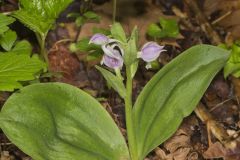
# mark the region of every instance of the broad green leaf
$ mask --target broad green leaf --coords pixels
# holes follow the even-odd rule
[[[13,52],[16,54],[23,54],[30,55],[32,52],[32,48],[31,44],[27,41],[26,40],[22,40],[22,41],[17,42],[13,49],[10,51]]]
[[[40,72],[40,71],[45,69],[46,67],[45,63],[40,60],[37,56],[29,57],[29,55],[19,55],[12,53],[4,53],[0,54],[0,83],[1,83],[0,87],[0,91],[12,91],[15,89],[20,88],[20,86],[18,82],[25,81],[33,80],[38,77],[35,76]]]
[[[39,83],[37,84],[30,85],[13,94],[4,105],[0,114],[0,126],[9,139],[23,151],[36,160],[129,160],[129,156],[127,146],[120,131],[110,116],[100,103],[85,92],[77,88],[67,84],[59,83]]]
[[[52,26],[56,19],[59,15],[72,1],[73,0],[30,0],[32,1],[26,0],[20,0],[20,8],[19,10],[14,12],[13,15],[15,17],[28,27],[35,32],[39,33],[42,36],[46,36],[46,35],[48,31]]]
[[[127,65],[131,65],[137,58],[137,52],[138,52],[137,48],[137,44],[136,44],[138,37],[138,32],[137,27],[135,27],[132,32],[130,39],[128,41],[127,45],[125,47],[124,62]]]
[[[0,35],[7,31],[9,29],[8,25],[14,22],[16,20],[14,18],[10,17],[7,16],[1,13],[0,14]]]
[[[13,80],[10,81],[8,80],[1,79],[0,82],[0,91],[14,91],[14,89],[21,88],[22,87],[21,83],[18,82]]]
[[[213,78],[219,70],[223,67],[229,56],[228,51],[220,48],[208,45],[197,45],[187,50],[173,60],[159,71],[148,83],[138,97],[134,106],[133,113],[133,124],[135,132],[139,159],[141,160],[152,150],[170,137],[178,128],[184,117],[188,116],[194,109],[210,83]]]
[[[103,76],[110,86],[111,87],[116,91],[117,91],[122,98],[124,98],[126,94],[126,90],[124,85],[122,79],[120,79],[120,78],[116,76],[112,73],[105,69],[98,66],[96,66],[97,70],[100,71]]]
[[[152,37],[159,37],[157,35],[161,34],[162,29],[161,31],[161,29],[157,24],[153,23],[154,24],[150,24],[147,29],[147,34]]]
[[[1,36],[0,37],[0,44],[4,50],[9,51],[13,48],[12,47],[14,44],[17,38],[16,32],[12,31],[13,30],[9,30],[7,31]]]
[[[127,42],[127,39],[124,31],[123,28],[120,23],[114,23],[111,28],[111,33],[113,37],[113,38],[125,43]]]

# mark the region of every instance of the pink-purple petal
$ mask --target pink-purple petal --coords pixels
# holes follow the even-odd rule
[[[93,35],[90,40],[89,43],[90,45],[92,43],[98,45],[103,45],[107,43],[108,43],[109,39],[108,37],[102,34],[98,33],[94,35]]]
[[[102,64],[104,64],[110,68],[115,69],[120,68],[121,69],[123,65],[123,60],[120,56],[120,58],[116,58],[108,56],[109,55],[104,54],[102,62],[104,63]]]
[[[142,48],[139,56],[145,61],[147,62],[151,62],[157,59],[159,56],[161,52],[166,51],[163,48],[165,47],[163,46],[158,45],[156,42],[149,42],[145,44]]]

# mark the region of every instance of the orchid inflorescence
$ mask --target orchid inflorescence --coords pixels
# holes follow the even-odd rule
[[[112,39],[107,36],[103,34],[97,33],[90,38],[89,44],[92,44],[101,45],[101,47],[104,53],[101,63],[101,64],[105,64],[108,67],[114,69],[120,69],[122,68],[124,63],[124,59],[123,57],[125,53],[123,48],[124,43],[116,39]],[[155,61],[163,51],[167,51],[163,49],[165,47],[160,45],[159,45],[155,42],[146,42],[148,43],[144,44],[140,51],[137,53],[137,57],[135,58],[140,58],[147,62],[146,68],[148,69],[151,68],[151,62]]]

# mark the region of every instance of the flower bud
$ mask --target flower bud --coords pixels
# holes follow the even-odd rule
[[[109,38],[106,36],[102,34],[98,33],[94,35],[93,35],[90,40],[89,43],[90,45],[92,43],[98,45],[103,45],[109,42]]]
[[[159,56],[161,52],[165,51],[167,50],[162,49],[165,47],[163,46],[158,45],[156,42],[149,42],[147,43],[143,46],[141,50],[138,54],[138,58],[142,58],[143,60],[147,62],[151,62],[157,59]]]

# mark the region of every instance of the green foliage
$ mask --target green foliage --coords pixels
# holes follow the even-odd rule
[[[120,79],[120,78],[116,76],[112,73],[105,69],[98,66],[95,67],[101,72],[101,73],[104,77],[110,86],[111,87],[123,98],[125,97],[126,91],[125,87],[123,83],[122,79]]]
[[[25,40],[21,40],[23,41],[16,42],[15,46],[12,48],[11,52],[17,54],[25,54],[30,56],[32,52],[32,48],[31,44],[27,41]]]
[[[179,28],[176,20],[172,19],[168,19],[160,18],[159,24],[150,24],[150,25],[147,30],[147,34],[152,37],[155,38],[166,38],[164,37],[176,38],[179,34]]]
[[[92,30],[93,34],[99,33],[103,34],[107,36],[111,35],[111,34],[110,30],[102,28],[98,28],[94,27],[93,28]]]
[[[235,77],[240,77],[240,44],[238,43],[236,43],[232,45],[229,49],[231,50],[231,54],[230,57],[227,62],[224,68],[224,76],[225,78],[231,74]],[[227,48],[225,45],[224,48]]]
[[[70,46],[71,51],[74,52],[78,51],[85,52],[91,52],[91,51],[100,49],[102,48],[94,44],[89,44],[89,40],[91,39],[88,38],[84,38],[80,40],[76,43],[71,44],[74,46]]]
[[[0,39],[0,43],[3,49],[7,50],[5,51],[10,51],[12,48],[17,38],[17,36],[15,32],[11,30],[6,31],[5,33],[1,35]]]
[[[30,0],[32,1],[26,0],[20,0],[20,8],[19,10],[14,12],[13,15],[15,17],[32,30],[37,33],[42,37],[45,37],[50,29],[51,29],[56,19],[59,15],[72,1],[73,0]]]
[[[210,83],[213,78],[219,70],[223,67],[229,56],[228,51],[209,45],[198,45],[187,50],[161,69],[148,83],[140,94],[134,106],[133,115],[133,123],[136,139],[139,159],[143,159],[150,151],[166,140],[175,132],[182,121],[182,119],[190,114],[194,109]]]
[[[76,12],[70,13],[66,16],[69,18],[75,18],[75,23],[77,27],[81,27],[82,26],[86,23],[90,21],[94,21],[99,22],[100,20],[100,16],[98,16],[95,12],[91,11],[88,11],[82,14],[84,15],[79,14],[81,13],[74,13]]]
[[[11,30],[6,26],[7,30],[4,32],[0,34],[0,45],[2,49],[0,53],[0,91],[12,91],[15,89],[21,88],[22,86],[21,82],[26,81],[32,80],[36,79],[39,73],[46,68],[46,65],[35,55],[31,58],[32,48],[29,42],[25,40],[19,41],[17,41],[17,36],[15,32]],[[2,16],[4,15],[0,14],[0,17],[7,20],[9,18],[6,16]],[[3,26],[3,24],[7,24],[6,21],[4,22],[0,22],[0,26]],[[9,22],[13,22],[12,18],[11,18],[7,21]]]
[[[6,15],[0,13],[0,34],[2,34],[8,30],[9,30],[9,29],[8,25],[14,22],[16,20],[14,18],[6,16]]]
[[[32,57],[26,54],[5,53],[0,53],[0,91],[12,91],[21,87],[22,87],[21,82],[26,81],[33,80],[37,78],[37,73],[40,73],[40,71],[45,69],[46,67],[45,63],[40,60],[36,55]]]
[[[22,150],[36,160],[129,160],[129,155],[126,143],[120,131],[110,116],[100,103],[89,95],[76,87],[61,83],[48,83],[44,84],[36,84],[25,87],[10,97],[4,105],[0,114],[0,124],[2,129],[9,139]]]
[[[101,58],[103,54],[103,52],[101,48],[102,47],[94,44],[89,44],[89,40],[91,39],[87,38],[84,38],[75,43],[72,43],[70,46],[70,51],[73,52],[79,52],[79,51],[83,53],[87,53],[86,61],[92,61],[97,60]]]
[[[138,35],[138,31],[137,27],[135,27],[132,32],[129,41],[128,39],[128,44],[124,47],[125,51],[124,58],[124,63],[127,65],[131,65],[137,58],[137,54],[138,50],[137,45]]]
[[[128,42],[127,41],[126,35],[121,24],[119,23],[114,23],[111,28],[111,34],[113,38],[118,40],[124,43]]]

